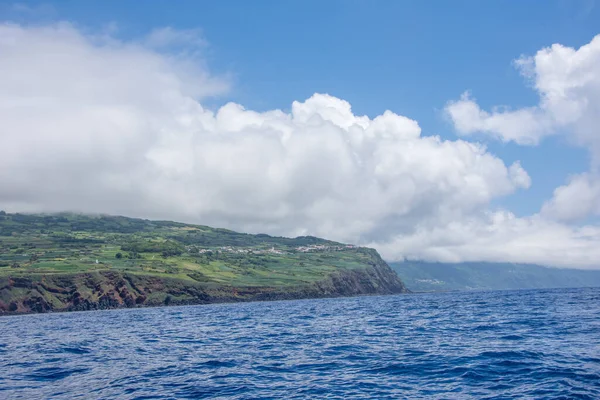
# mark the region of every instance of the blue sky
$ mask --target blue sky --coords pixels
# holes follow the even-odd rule
[[[52,25],[59,21],[69,22],[79,34],[91,36],[104,32],[125,42],[138,40],[158,28],[168,27],[178,31],[198,30],[207,44],[202,50],[202,61],[212,74],[227,77],[229,89],[202,100],[202,105],[214,111],[231,100],[259,113],[278,108],[290,113],[292,102],[305,100],[317,93],[326,93],[351,103],[353,114],[375,117],[388,110],[419,122],[423,136],[437,135],[451,141],[461,139],[485,145],[489,153],[503,161],[507,168],[518,160],[531,179],[530,187],[498,192],[490,196],[488,209],[510,211],[517,217],[527,218],[540,212],[543,204],[551,199],[555,190],[576,175],[593,181],[592,153],[570,135],[571,125],[559,125],[555,129],[565,134],[540,133],[540,141],[534,145],[524,145],[517,140],[497,140],[506,132],[499,128],[473,134],[459,131],[447,111],[448,102],[458,101],[465,91],[469,91],[477,108],[489,111],[498,106],[507,106],[511,111],[538,106],[540,98],[531,81],[525,79],[512,62],[522,56],[534,56],[538,51],[555,43],[576,49],[589,43],[600,31],[600,5],[594,0],[504,1],[360,1],[356,0],[302,1],[152,1],[106,0],[97,2],[66,1],[13,1],[0,3],[0,20],[13,22],[25,27]],[[569,227],[597,222],[597,215],[592,211]]]

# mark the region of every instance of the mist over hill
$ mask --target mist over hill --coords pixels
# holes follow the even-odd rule
[[[395,270],[410,290],[417,291],[477,290],[494,290],[517,289],[582,287],[600,287],[600,270],[585,270],[562,268],[554,268],[530,264],[475,262],[453,263],[444,263],[408,261],[390,263],[391,267]]]

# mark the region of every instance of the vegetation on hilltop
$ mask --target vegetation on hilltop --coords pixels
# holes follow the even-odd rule
[[[346,245],[309,236],[290,238],[245,234],[223,229],[165,221],[153,221],[114,216],[95,216],[72,214],[40,215],[0,213],[0,311],[38,311],[71,309],[107,307],[222,301],[249,300],[264,297],[266,293],[277,298],[315,297],[322,295],[385,293],[401,292],[405,290],[401,282],[374,250]],[[342,277],[351,277],[353,289],[329,288],[315,291],[315,287]],[[104,304],[100,304],[102,296],[108,296]]]

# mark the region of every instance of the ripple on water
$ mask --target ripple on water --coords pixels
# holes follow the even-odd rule
[[[181,307],[64,314],[35,315],[0,318],[0,370],[4,372],[0,378],[0,398],[44,399],[99,398],[163,399],[172,398],[344,398],[371,399],[400,398],[600,398],[600,289],[537,290],[536,291],[449,293]]]
[[[85,368],[72,368],[50,367],[43,367],[36,369],[29,374],[25,374],[24,377],[27,379],[35,381],[55,381],[63,379],[68,377],[74,374],[80,374],[84,373],[89,370]]]

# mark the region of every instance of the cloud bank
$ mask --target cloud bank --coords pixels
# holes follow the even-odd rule
[[[203,99],[228,92],[228,79],[211,73],[201,59],[202,48],[207,44],[197,31],[158,30],[139,40],[125,41],[109,36],[89,36],[67,23],[38,27],[9,24],[0,24],[0,144],[0,209],[24,212],[83,211],[180,220],[246,231],[285,235],[316,235],[342,241],[374,245],[389,259],[522,261],[594,268],[600,232],[593,227],[575,229],[538,216],[520,219],[507,212],[488,209],[491,200],[530,187],[530,177],[518,162],[508,166],[478,143],[422,135],[417,122],[388,110],[373,118],[353,114],[350,103],[326,94],[315,94],[308,99],[294,102],[289,110],[253,111],[231,102],[214,111],[202,106]],[[468,97],[451,106],[472,106]]]

